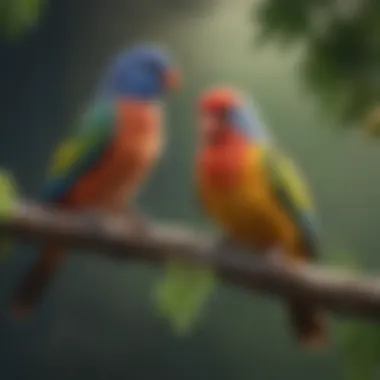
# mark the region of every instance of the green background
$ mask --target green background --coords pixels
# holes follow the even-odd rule
[[[249,91],[260,106],[265,120],[283,147],[288,150],[306,174],[314,193],[325,236],[324,260],[329,261],[328,252],[340,251],[353,256],[366,267],[376,271],[380,264],[378,230],[379,191],[378,166],[380,151],[376,142],[364,138],[357,130],[349,131],[339,128],[318,104],[315,94],[307,91],[300,75],[304,49],[300,46],[283,50],[273,44],[259,49],[252,43],[259,24],[252,17],[252,0],[186,1],[57,0],[50,3],[36,28],[17,40],[4,39],[0,46],[0,164],[12,170],[24,195],[34,197],[42,183],[46,164],[57,143],[70,130],[70,125],[85,107],[98,78],[111,55],[132,42],[151,40],[168,45],[184,70],[186,89],[168,104],[168,149],[156,172],[141,196],[142,209],[155,217],[182,222],[195,228],[210,224],[194,206],[192,183],[192,166],[195,144],[194,106],[198,93],[211,84],[230,83]],[[72,255],[54,284],[36,316],[23,326],[13,325],[7,314],[11,290],[33,257],[28,247],[20,247],[10,260],[0,265],[2,315],[0,319],[0,380],[21,379],[144,379],[160,377],[167,379],[224,379],[228,380],[273,379],[341,379],[345,367],[335,343],[326,353],[310,355],[295,347],[279,302],[220,285],[192,336],[185,339],[175,338],[166,322],[156,317],[150,299],[151,290],[161,271],[156,268],[117,264],[98,257]]]

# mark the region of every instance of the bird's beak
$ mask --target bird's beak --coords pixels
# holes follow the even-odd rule
[[[181,87],[181,76],[178,70],[171,68],[166,71],[165,74],[164,78],[165,88],[170,91],[175,91],[180,89]]]

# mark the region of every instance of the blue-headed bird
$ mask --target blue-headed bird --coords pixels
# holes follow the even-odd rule
[[[64,210],[79,211],[93,210],[118,214],[124,213],[126,208],[132,212],[134,198],[162,154],[164,138],[163,121],[163,106],[160,101],[166,93],[177,88],[180,82],[180,73],[167,52],[157,46],[139,45],[117,55],[110,65],[99,85],[94,101],[80,120],[74,133],[60,144],[53,157],[52,163],[40,199],[43,204],[48,204]],[[66,250],[60,245],[50,242],[45,245],[36,262],[16,291],[12,303],[12,313],[17,317],[21,317],[33,311],[62,263]]]

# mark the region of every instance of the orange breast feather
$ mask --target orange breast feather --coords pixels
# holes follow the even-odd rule
[[[267,180],[263,164],[263,151],[257,147],[238,152],[226,151],[224,155],[220,155],[215,152],[204,152],[199,159],[197,184],[204,206],[210,215],[227,234],[244,243],[264,250],[281,243],[293,231],[285,214],[280,209]]]
[[[80,180],[67,197],[66,202],[77,208],[95,206],[105,208],[119,208],[138,191],[141,185],[160,155],[162,146],[161,113],[159,108],[154,105],[121,103],[118,107],[118,118],[115,139],[98,165]]]

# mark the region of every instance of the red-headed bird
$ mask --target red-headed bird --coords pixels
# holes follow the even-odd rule
[[[41,203],[50,204],[65,210],[84,211],[103,211],[120,214],[132,209],[132,201],[161,155],[163,147],[163,107],[159,101],[167,91],[173,90],[178,86],[179,74],[167,53],[156,47],[140,45],[119,54],[111,64],[99,87],[95,100],[79,123],[73,135],[60,144],[53,158],[47,181],[42,191]],[[34,265],[16,291],[11,305],[13,314],[17,317],[21,317],[33,311],[62,263],[65,253],[63,247],[50,242],[43,249]]]
[[[312,201],[305,183],[291,161],[276,148],[257,112],[247,102],[247,97],[231,88],[215,88],[204,93],[200,100],[200,120],[199,137],[202,143],[197,154],[196,179],[197,190],[205,210],[218,224],[229,238],[251,248],[255,252],[271,253],[275,252],[283,254],[284,262],[290,265],[312,261],[317,258],[319,241]],[[287,307],[296,336],[300,343],[308,347],[325,346],[327,339],[327,335],[324,317],[316,306],[306,300],[290,300]]]

